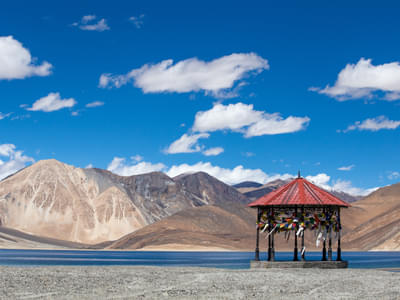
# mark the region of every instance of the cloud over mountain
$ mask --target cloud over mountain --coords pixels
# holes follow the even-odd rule
[[[18,171],[23,168],[28,164],[34,162],[34,159],[30,157],[23,154],[23,151],[17,150],[15,144],[0,144],[0,180]]]
[[[139,162],[133,157],[131,163],[127,163],[125,158],[114,157],[111,163],[107,166],[107,170],[119,175],[124,176],[128,176],[142,174],[157,171],[162,171],[166,167],[164,164],[160,163],[153,164],[149,162]]]

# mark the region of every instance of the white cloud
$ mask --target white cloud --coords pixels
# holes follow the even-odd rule
[[[165,151],[165,153],[170,154],[183,153],[187,153],[200,152],[203,148],[198,144],[198,140],[202,138],[208,138],[209,134],[205,133],[201,133],[199,134],[195,134],[191,135],[187,134],[183,134],[180,138],[172,143]]]
[[[97,16],[93,15],[87,15],[82,17],[82,18],[79,22],[75,22],[71,25],[74,26],[78,26],[81,30],[92,31],[97,31],[101,32],[103,31],[110,30],[110,28],[107,23],[106,19],[103,18],[96,22],[95,20],[97,20]]]
[[[35,64],[35,59],[31,57],[30,51],[28,49],[24,48],[22,44],[11,36],[0,36],[0,80],[22,79],[27,77],[36,76],[48,76],[51,72],[52,65],[46,61],[41,64]]]
[[[374,92],[379,91],[385,93],[384,100],[392,101],[400,99],[400,62],[394,62],[373,66],[370,59],[361,58],[357,64],[347,64],[345,68],[341,70],[334,86],[327,85],[324,89],[314,88],[309,89],[333,97],[341,101],[352,99],[365,97],[369,98],[373,96]]]
[[[394,180],[400,178],[400,173],[396,171],[392,171],[394,172],[390,172],[390,173],[387,177],[389,178],[387,179]]]
[[[114,157],[114,158],[107,168],[110,171],[123,176],[128,176],[147,173],[155,171],[164,171],[168,176],[173,177],[183,174],[188,173],[205,172],[221,181],[231,185],[246,181],[252,181],[264,184],[278,179],[285,180],[297,177],[292,174],[268,174],[260,169],[250,169],[244,168],[241,164],[231,169],[213,165],[209,162],[199,162],[191,165],[186,163],[169,167],[161,163],[154,164],[150,162],[140,161],[132,157],[132,162],[127,163],[125,158]],[[351,181],[345,181],[340,179],[333,181],[330,176],[324,173],[322,173],[312,176],[306,176],[306,179],[323,188],[329,191],[342,191],[354,195],[367,195],[378,188],[364,189],[352,186]]]
[[[49,93],[48,95],[44,97],[39,99],[33,103],[32,107],[26,109],[30,111],[37,111],[50,112],[60,110],[60,109],[73,107],[73,106],[78,103],[72,98],[65,99],[61,99],[61,98],[59,93]]]
[[[23,151],[17,151],[15,145],[11,144],[0,144],[0,156],[8,158],[6,161],[0,160],[0,180],[1,180],[27,166],[27,164],[34,162],[34,159],[25,155],[23,155]]]
[[[346,132],[354,130],[358,130],[363,131],[361,130],[378,131],[384,129],[392,130],[397,129],[400,125],[400,121],[389,120],[388,118],[382,115],[375,118],[370,118],[365,120],[361,122],[359,121],[355,122],[355,124],[348,126],[349,127],[342,132]]]
[[[193,127],[193,131],[198,132],[210,132],[220,130],[229,130],[244,133],[244,137],[251,137],[255,136],[279,134],[294,132],[304,129],[308,124],[310,120],[308,117],[296,117],[290,116],[284,120],[278,113],[269,114],[263,111],[257,111],[253,109],[253,105],[247,105],[240,102],[235,104],[224,105],[219,103],[215,104],[211,110],[198,112],[195,117],[195,121]]]
[[[146,15],[142,14],[138,16],[133,16],[129,18],[129,21],[133,23],[134,24],[136,28],[140,29],[143,25],[143,20],[145,16]]]
[[[118,88],[132,80],[135,86],[142,89],[144,93],[178,92],[179,93],[204,91],[215,96],[222,92],[232,88],[236,82],[240,80],[250,72],[254,72],[258,73],[269,68],[268,61],[254,53],[236,53],[206,62],[195,58],[191,58],[174,63],[172,59],[165,60],[156,64],[145,64],[141,68],[135,69],[124,75],[114,75],[107,73],[101,75],[99,83],[99,87],[103,87],[114,86]]]
[[[148,173],[156,171],[161,171],[165,169],[165,165],[161,163],[153,164],[149,162],[138,162],[134,161],[133,163],[126,163],[125,158],[114,157],[111,163],[108,165],[107,170],[122,176],[129,176],[141,174]]]
[[[339,180],[336,180],[332,186],[332,189],[338,191],[342,191],[351,195],[356,195],[365,196],[377,190],[379,187],[364,189],[352,186],[352,185],[351,181],[346,181],[338,179]]]
[[[290,116],[285,119],[281,117],[278,113],[270,114],[263,114],[263,118],[253,124],[246,130],[245,137],[249,137],[267,135],[272,135],[290,133],[299,131],[304,129],[308,124],[311,118],[305,117],[296,117]]]
[[[104,105],[104,102],[100,101],[93,101],[95,102],[87,103],[85,106],[85,107],[90,108],[92,108],[102,106]]]
[[[280,175],[274,175],[270,176],[265,173],[260,169],[247,169],[240,165],[232,169],[215,166],[208,162],[199,162],[193,165],[186,164],[176,165],[172,166],[167,172],[170,177],[174,177],[178,175],[186,173],[205,172],[214,177],[228,184],[234,184],[239,183],[245,181],[253,181],[261,183],[265,183],[276,179],[281,178],[287,179],[293,176],[288,174]]]
[[[325,173],[321,173],[314,176],[307,176],[306,179],[323,188],[329,191],[335,190],[333,191],[341,191],[353,195],[365,196],[369,194],[378,189],[378,187],[366,189],[355,187],[352,185],[351,181],[347,181],[339,179],[331,182],[331,177]]]
[[[9,113],[5,114],[1,112],[0,113],[0,120],[4,119],[10,116],[12,113]]]
[[[87,169],[93,168],[93,165],[92,164],[89,164],[84,168]]]
[[[234,131],[240,131],[243,127],[251,125],[257,120],[262,119],[263,113],[262,111],[256,111],[253,109],[253,105],[248,105],[238,102],[240,103],[225,105],[219,103],[215,104],[210,110],[197,112],[195,118],[193,127],[193,131],[202,132],[209,132],[228,129]]]
[[[220,147],[216,147],[208,149],[204,151],[203,150],[203,154],[207,156],[216,156],[224,152],[224,148]]]
[[[338,170],[343,171],[348,171],[352,170],[355,166],[353,163],[352,165],[339,167]]]
[[[325,189],[329,190],[331,189],[328,183],[330,180],[330,176],[324,173],[321,173],[313,176],[312,175],[304,177],[309,181]]]

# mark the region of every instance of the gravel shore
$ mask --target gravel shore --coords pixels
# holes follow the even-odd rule
[[[98,267],[66,267],[62,266],[48,267],[8,267],[0,266],[0,299],[7,299],[114,299],[118,298],[145,299],[173,298],[178,299],[263,299],[267,298],[276,299],[400,299],[400,273],[368,269],[321,270],[317,269],[236,270],[178,267],[120,267],[114,266]]]

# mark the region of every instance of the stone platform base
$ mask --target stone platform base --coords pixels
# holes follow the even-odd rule
[[[267,261],[256,261],[252,260],[250,263],[250,268],[314,268],[329,269],[333,269],[348,268],[348,261],[273,261],[275,262]]]

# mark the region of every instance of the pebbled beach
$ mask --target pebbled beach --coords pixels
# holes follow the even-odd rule
[[[174,267],[120,267],[114,266],[98,267],[77,266],[31,267],[10,267],[0,266],[0,299],[101,299],[108,298],[155,299],[164,298],[187,299],[265,299],[266,297],[276,299],[400,299],[400,273],[379,270],[367,269],[321,270],[317,269],[233,270],[204,268]]]

